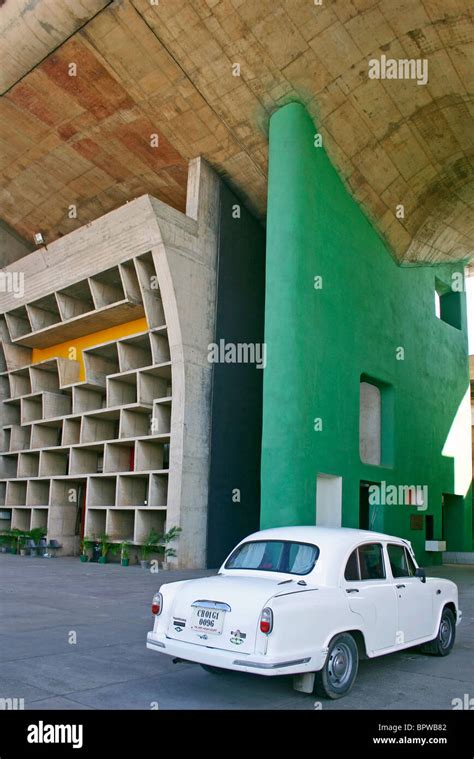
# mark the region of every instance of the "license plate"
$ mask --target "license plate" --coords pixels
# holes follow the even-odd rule
[[[223,626],[225,613],[227,613],[224,610],[212,609],[201,607],[194,608],[193,617],[191,623],[191,628],[194,630],[215,634],[221,634]]]

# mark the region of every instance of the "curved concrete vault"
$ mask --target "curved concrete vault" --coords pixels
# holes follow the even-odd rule
[[[0,110],[3,168],[1,192],[3,218],[28,239],[40,228],[50,241],[147,191],[181,210],[185,209],[186,161],[200,154],[222,173],[262,218],[266,209],[268,117],[277,107],[296,99],[303,102],[320,130],[329,155],[351,191],[402,264],[470,260],[473,246],[472,117],[472,13],[467,0],[335,0],[319,6],[305,0],[222,0],[218,2],[179,0],[103,2],[83,0],[78,18],[59,18],[49,25],[41,23],[41,11],[49,3],[6,0],[0,8],[0,28],[9,24],[3,43],[6,57],[18,62],[10,69]],[[426,59],[429,67],[428,83],[420,86],[413,80],[369,79],[369,60],[383,56],[395,59]],[[42,40],[38,48],[16,59],[12,52],[29,30]],[[151,133],[159,134],[160,150],[149,147]],[[14,5],[21,9],[14,25],[8,10]],[[67,76],[70,62],[78,63],[77,77]],[[68,218],[67,208],[76,203],[77,218]],[[404,218],[397,218],[396,208],[404,205]]]

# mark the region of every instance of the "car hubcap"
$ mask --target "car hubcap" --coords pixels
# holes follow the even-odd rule
[[[452,632],[450,623],[448,619],[444,619],[441,621],[439,634],[441,646],[444,648],[448,647],[451,641]]]
[[[352,669],[352,654],[348,646],[341,642],[334,647],[330,654],[328,665],[328,676],[330,681],[333,686],[341,687],[346,684],[350,676]]]

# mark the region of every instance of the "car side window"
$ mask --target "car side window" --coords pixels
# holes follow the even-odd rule
[[[415,576],[416,574],[416,567],[411,555],[407,548],[405,549],[407,560],[408,568],[410,576]]]
[[[344,576],[346,581],[356,581],[360,579],[359,572],[359,568],[357,550],[356,548],[351,554],[346,565]]]
[[[413,561],[406,548],[403,545],[389,544],[387,548],[392,574],[394,578],[407,577],[415,576],[415,567]]]
[[[382,546],[379,544],[364,544],[353,551],[347,562],[344,575],[345,581],[373,580],[384,579],[386,578],[384,566]]]
[[[384,567],[382,545],[380,544],[366,544],[358,547],[361,580],[385,579],[386,576]]]

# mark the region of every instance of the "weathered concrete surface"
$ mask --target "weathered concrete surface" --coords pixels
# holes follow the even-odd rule
[[[221,0],[217,2],[123,0],[109,4],[8,91],[1,104],[0,133],[7,170],[3,179],[2,214],[22,235],[30,237],[41,224],[50,241],[145,192],[184,209],[187,160],[201,154],[228,179],[263,217],[266,203],[268,118],[275,109],[295,99],[304,102],[322,135],[328,154],[358,200],[401,261],[438,261],[471,256],[473,235],[469,216],[474,192],[472,160],[471,98],[473,25],[467,0],[336,0],[317,4],[309,0]],[[53,0],[35,0],[27,17],[20,16],[12,30],[22,35],[14,55],[39,44],[43,58],[59,40],[56,32],[67,12],[104,6],[104,0],[84,0],[80,3],[58,3]],[[369,64],[384,58],[390,61],[427,61],[428,81],[421,85],[416,78],[369,78]],[[27,0],[6,0],[0,11],[0,19]],[[149,146],[152,133],[160,134],[160,149]],[[77,204],[78,218],[68,218],[68,205]],[[77,78],[67,75],[70,63],[77,63]],[[397,205],[404,204],[404,218],[397,216]],[[26,31],[25,20],[35,24]]]
[[[29,253],[33,249],[33,245],[28,243],[24,240],[12,229],[5,223],[0,220],[0,269],[16,261]]]
[[[117,565],[81,564],[77,559],[59,558],[55,560],[33,559],[0,554],[0,609],[0,698],[25,698],[25,709],[150,709],[151,702],[157,702],[160,709],[291,709],[313,710],[318,705],[316,696],[293,692],[291,678],[268,678],[237,673],[212,676],[196,665],[184,664],[174,665],[169,657],[159,655],[145,648],[146,633],[153,626],[149,607],[152,595],[161,583],[210,573],[205,571],[152,574],[137,567],[123,568]],[[385,657],[361,662],[357,682],[348,697],[337,701],[321,700],[322,709],[418,709],[451,710],[453,699],[474,694],[474,567],[446,567],[429,570],[432,575],[448,577],[458,582],[464,619],[458,630],[458,638],[451,656],[441,659],[422,655],[413,649]],[[68,644],[70,631],[77,632],[77,644]]]
[[[111,2],[113,0],[83,0],[73,3],[59,3],[54,0],[3,0],[0,15],[0,36],[2,40],[2,65],[0,71],[0,90],[2,94],[27,74],[41,61]]]
[[[167,320],[168,336],[173,369],[173,400],[171,420],[171,439],[167,518],[168,527],[179,523],[183,529],[179,544],[179,566],[190,568],[203,566],[205,562],[207,531],[207,512],[209,481],[212,365],[208,360],[208,345],[213,342],[215,335],[219,202],[219,179],[213,170],[201,159],[193,159],[189,167],[186,223],[195,222],[194,238],[182,223],[173,224],[160,217],[161,204],[151,198],[152,206],[156,212],[163,243],[152,247],[152,252]]]

